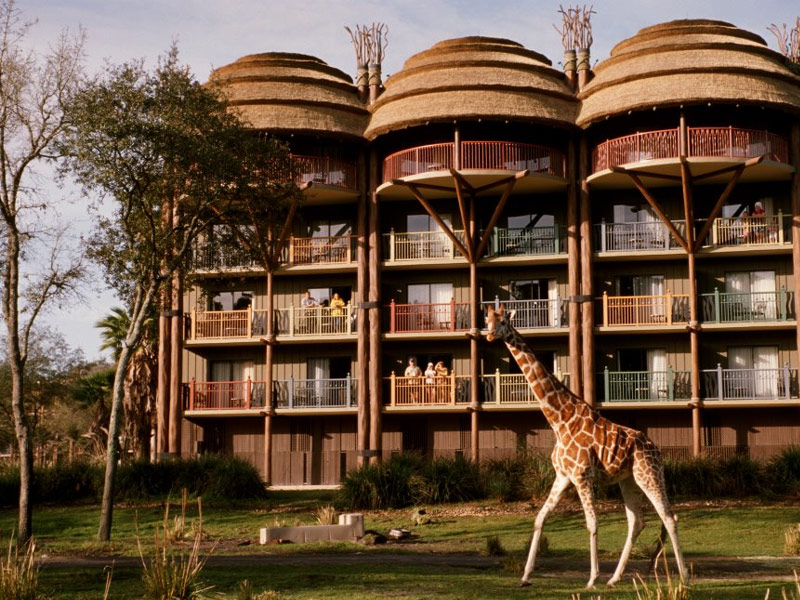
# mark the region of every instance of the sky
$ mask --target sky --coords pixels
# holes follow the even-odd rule
[[[494,0],[485,2],[448,0],[16,0],[27,20],[37,19],[27,40],[36,48],[46,49],[65,28],[73,31],[84,27],[87,36],[86,59],[88,73],[96,72],[106,65],[143,57],[150,66],[175,41],[179,47],[181,60],[190,66],[197,79],[206,81],[211,70],[251,53],[275,51],[309,53],[354,76],[356,60],[344,27],[379,21],[389,25],[388,46],[382,72],[387,75],[399,71],[407,58],[441,40],[470,35],[506,37],[546,55],[557,67],[562,53],[561,40],[551,24],[559,22],[558,0]],[[772,23],[792,23],[800,13],[800,5],[786,0],[670,0],[594,0],[592,62],[607,58],[614,44],[635,34],[640,28],[673,19],[704,18],[723,20],[761,35],[774,48],[774,39],[766,28]],[[62,331],[70,344],[82,348],[89,359],[99,357],[99,334],[92,325],[117,303],[112,294],[97,283],[84,289],[85,299],[49,315],[48,322]],[[67,189],[56,192],[72,198],[60,211],[75,233],[90,230],[90,219],[77,192]]]

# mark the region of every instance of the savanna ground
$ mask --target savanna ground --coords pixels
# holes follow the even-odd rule
[[[601,587],[591,593],[583,590],[588,574],[588,540],[579,504],[566,501],[545,526],[548,548],[537,567],[533,587],[521,589],[517,585],[537,505],[529,503],[500,503],[488,501],[428,507],[431,524],[414,526],[410,510],[366,511],[366,528],[386,533],[390,528],[405,527],[414,532],[411,540],[379,546],[346,543],[264,546],[258,545],[258,528],[275,524],[314,524],[317,507],[331,503],[332,491],[283,492],[273,491],[267,501],[203,506],[204,553],[212,556],[200,579],[212,587],[206,597],[236,599],[240,582],[247,578],[256,592],[272,591],[271,598],[526,598],[562,600],[573,597],[615,599],[637,598],[631,580],[637,572],[647,578],[645,558],[658,533],[657,516],[648,513],[648,525],[636,546],[624,583],[610,592]],[[800,570],[800,558],[784,557],[784,528],[800,522],[800,503],[788,501],[768,504],[757,501],[698,502],[677,504],[681,539],[687,563],[694,566],[692,599],[763,599],[769,587],[772,598],[780,598],[780,588],[793,589],[792,570]],[[141,570],[135,541],[140,538],[146,555],[151,554],[155,526],[163,522],[164,504],[156,503],[117,506],[112,545],[94,543],[100,508],[94,505],[40,507],[35,513],[34,530],[42,564],[41,583],[54,600],[102,598],[107,572],[102,566],[114,563],[110,598],[124,600],[142,597]],[[615,502],[599,503],[599,544],[602,584],[612,573],[627,530],[623,508]],[[0,533],[7,536],[15,525],[16,511],[4,508],[0,513]],[[487,556],[487,537],[497,535],[506,553],[502,556]],[[188,526],[197,519],[197,506],[191,503],[187,515]],[[171,502],[170,520],[180,513],[180,501]]]

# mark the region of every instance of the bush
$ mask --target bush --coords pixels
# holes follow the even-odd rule
[[[790,446],[782,451],[779,455],[775,456],[768,464],[766,468],[766,478],[771,489],[776,493],[795,493],[800,490],[800,446]]]
[[[415,494],[417,503],[428,504],[460,502],[481,498],[485,496],[482,485],[480,468],[476,463],[461,456],[453,458],[437,458],[425,464],[422,473],[421,481],[416,485]]]
[[[763,470],[761,465],[747,456],[737,455],[722,460],[718,463],[719,477],[721,488],[715,495],[730,497],[740,497],[749,496],[760,493],[764,489],[763,482]]]
[[[421,458],[414,454],[397,454],[377,465],[365,464],[360,468],[349,472],[343,479],[335,500],[337,506],[349,509],[369,509],[400,508],[413,505],[415,495],[414,490],[421,485],[423,463]]]
[[[525,487],[524,483],[526,468],[525,462],[517,457],[504,459],[487,461],[483,466],[483,478],[486,495],[501,502],[520,500],[525,496]]]
[[[686,460],[676,461],[667,459],[664,464],[665,470],[665,477],[668,497],[673,498],[678,497],[709,498],[718,496],[723,486],[719,469],[716,462],[706,457],[699,457]]]

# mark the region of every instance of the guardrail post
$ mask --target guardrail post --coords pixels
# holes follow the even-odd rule
[[[190,386],[189,407],[189,411],[194,410],[195,399],[196,385],[196,381],[194,377],[190,381]]]
[[[454,298],[451,298],[450,305],[450,332],[455,331],[455,321],[456,315],[455,306],[455,302]]]
[[[294,376],[290,375],[288,382],[288,406],[290,409],[294,407],[294,399],[295,385]]]
[[[610,401],[610,376],[609,371],[607,366],[605,366],[603,374],[604,380],[604,397],[605,401]]]
[[[395,407],[396,403],[396,376],[394,371],[392,371],[390,377],[390,405]]]
[[[294,264],[295,239],[293,235],[290,235],[288,247],[288,264]]]
[[[495,310],[499,310],[500,302],[498,294],[497,296],[496,294],[494,304],[494,308]]]
[[[717,367],[717,381],[718,389],[717,398],[721,401],[724,397],[723,382],[723,371],[721,366],[718,362]]]
[[[348,372],[346,378],[346,406],[352,406],[352,378],[351,373]]]
[[[288,312],[289,314],[289,335],[293,338],[295,331],[295,308],[292,302],[290,305]]]
[[[728,156],[734,156],[733,151],[733,136],[732,129],[733,131],[732,125],[729,125],[728,129],[729,129],[728,135],[729,141],[729,149]]]
[[[192,308],[191,313],[191,339],[194,340],[196,339],[197,325],[197,313],[196,308]]]
[[[450,396],[451,404],[456,404],[456,378],[455,373],[453,370],[450,375],[451,380],[450,383]]]
[[[249,375],[246,382],[245,395],[245,407],[248,411],[251,407],[252,382]]]
[[[248,305],[246,314],[247,322],[246,330],[248,339],[252,337],[252,329],[253,313],[252,304]]]
[[[395,262],[395,231],[392,226],[389,233],[389,262]]]
[[[607,241],[606,237],[607,229],[607,225],[605,220],[603,217],[600,224],[600,252],[607,252]]]
[[[559,255],[560,251],[560,228],[556,223],[553,227],[554,233],[554,253]]]
[[[673,369],[671,365],[668,368],[668,399],[672,402],[675,398],[675,374]]]
[[[780,319],[784,321],[788,319],[787,310],[787,293],[785,287],[782,286],[779,292],[778,298],[780,305]]]
[[[718,232],[718,228],[719,218],[716,218],[712,224],[711,235],[712,245],[717,247],[718,243],[718,239],[719,235]]]
[[[604,290],[602,300],[602,309],[603,325],[606,326],[608,325],[608,294]]]
[[[499,238],[501,234],[501,230],[496,227],[492,233],[491,242],[491,256],[497,256],[499,252]]]
[[[501,402],[501,376],[499,368],[496,368],[495,375],[495,403],[499,405]]]
[[[791,398],[790,381],[790,370],[788,362],[785,362],[783,368],[784,390],[784,395],[787,400]]]
[[[396,315],[396,304],[393,298],[390,303],[390,333],[396,333],[396,325],[395,321]]]
[[[713,300],[714,304],[714,322],[718,323],[722,321],[720,310],[721,309],[720,302],[720,293],[718,287],[715,287],[714,292]]]
[[[778,209],[778,213],[777,234],[778,238],[777,240],[780,245],[784,244],[784,221],[783,216],[782,209]]]
[[[667,290],[665,306],[667,323],[669,325],[673,325],[673,305],[672,307],[673,297],[671,291]]]
[[[350,235],[346,235],[346,262],[348,263],[352,262],[352,243],[353,237]]]

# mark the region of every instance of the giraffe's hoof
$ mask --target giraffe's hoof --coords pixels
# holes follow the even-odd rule
[[[529,587],[531,586],[531,582],[528,580],[522,580],[520,583],[519,587]]]
[[[607,588],[614,588],[618,581],[611,579],[613,580],[609,580],[606,585]]]

